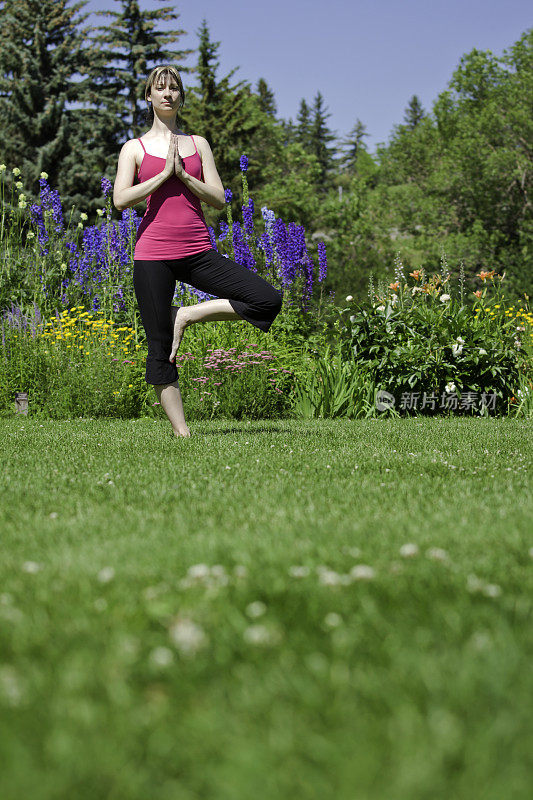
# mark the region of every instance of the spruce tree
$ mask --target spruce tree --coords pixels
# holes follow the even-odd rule
[[[408,129],[414,129],[424,117],[425,113],[417,95],[413,95],[410,100],[404,116],[405,123]]]
[[[259,104],[262,111],[270,116],[275,117],[277,112],[276,103],[275,104],[274,94],[263,78],[260,78],[257,83],[256,92],[259,98]]]
[[[356,123],[346,138],[339,143],[344,148],[344,152],[340,159],[340,162],[345,170],[349,171],[354,169],[361,149],[365,149],[363,138],[369,135],[366,131],[366,126],[357,118]]]
[[[304,98],[302,98],[296,120],[296,140],[306,149],[311,149],[311,112]]]
[[[71,151],[75,149],[77,165],[83,160],[83,141],[82,134],[76,124],[77,111],[66,108],[67,102],[83,99],[83,86],[72,79],[88,62],[87,50],[83,46],[86,41],[87,28],[79,29],[79,25],[87,18],[88,14],[77,18],[78,10],[87,4],[83,1],[69,8],[69,0],[3,0],[0,9],[0,18],[4,35],[0,42],[0,138],[2,143],[0,159],[12,167],[17,166],[21,169],[25,194],[35,200],[39,191],[39,175],[43,171],[47,172],[49,183],[60,191],[64,205],[81,182],[65,161]]]
[[[319,166],[319,190],[325,192],[330,188],[330,181],[331,173],[334,163],[334,154],[337,148],[330,148],[328,143],[335,139],[335,135],[331,132],[326,123],[327,118],[332,115],[324,108],[322,95],[319,90],[314,99],[311,111],[312,115],[310,126],[310,136],[309,149],[312,154],[316,156]]]
[[[216,165],[224,185],[233,188],[234,194],[239,192],[240,183],[239,172],[239,158],[243,153],[249,156],[249,177],[253,177],[258,165],[255,161],[253,152],[249,152],[250,141],[256,131],[264,125],[265,116],[261,110],[258,97],[253,93],[249,82],[243,80],[234,85],[230,85],[230,79],[239,67],[233,68],[223,79],[217,80],[217,70],[219,63],[216,57],[220,42],[211,42],[207,22],[204,18],[198,32],[199,37],[198,60],[195,72],[198,77],[198,85],[192,86],[187,96],[185,105],[180,113],[179,124],[182,129],[190,133],[196,133],[206,138],[212,150]]]
[[[182,30],[158,31],[154,29],[154,22],[176,20],[179,16],[171,6],[150,10],[140,10],[138,0],[113,0],[122,6],[122,11],[100,10],[94,14],[114,18],[110,26],[100,26],[92,28],[98,35],[92,38],[93,56],[90,75],[95,96],[100,95],[114,112],[120,116],[122,124],[121,139],[125,140],[142,134],[146,127],[146,102],[144,98],[145,81],[150,71],[161,63],[171,63],[182,73],[192,72],[191,68],[180,63],[195,50],[168,50],[167,45],[177,42],[186,32]]]

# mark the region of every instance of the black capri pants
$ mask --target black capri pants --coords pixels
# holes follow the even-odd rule
[[[173,329],[170,309],[174,295],[177,280],[188,284],[208,294],[212,294],[221,299],[228,299],[232,307],[242,319],[263,331],[267,332],[281,309],[283,294],[256,273],[224,256],[214,249],[178,259],[148,260],[134,260],[133,284],[148,345],[145,378],[147,383],[157,385],[174,383],[178,377],[177,365],[169,361],[173,339]]]

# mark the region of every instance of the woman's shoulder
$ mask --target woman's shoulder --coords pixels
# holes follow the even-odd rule
[[[195,133],[193,134],[189,134],[196,144],[197,148],[200,153],[204,152],[208,152],[210,148],[209,144],[205,137]]]

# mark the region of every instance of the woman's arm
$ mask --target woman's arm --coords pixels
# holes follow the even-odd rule
[[[184,171],[180,178],[185,185],[202,201],[219,210],[224,209],[225,201],[224,188],[216,168],[213,155],[208,141],[202,136],[195,135],[194,139],[197,145],[202,163],[203,176],[205,183]]]
[[[133,185],[136,166],[135,154],[136,148],[135,140],[130,140],[123,145],[119,157],[113,193],[113,202],[118,211],[122,211],[139,203],[151,194],[174,173],[174,144],[171,136],[166,162],[162,171],[153,177],[137,185]]]

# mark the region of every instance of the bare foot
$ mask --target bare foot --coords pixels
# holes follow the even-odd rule
[[[181,306],[182,307],[171,306],[171,313],[173,329],[173,342],[169,360],[173,362],[178,349],[179,349],[185,328],[192,323],[188,312],[187,307]]]
[[[184,423],[174,430],[174,435],[178,438],[190,438],[192,435],[187,425]]]

